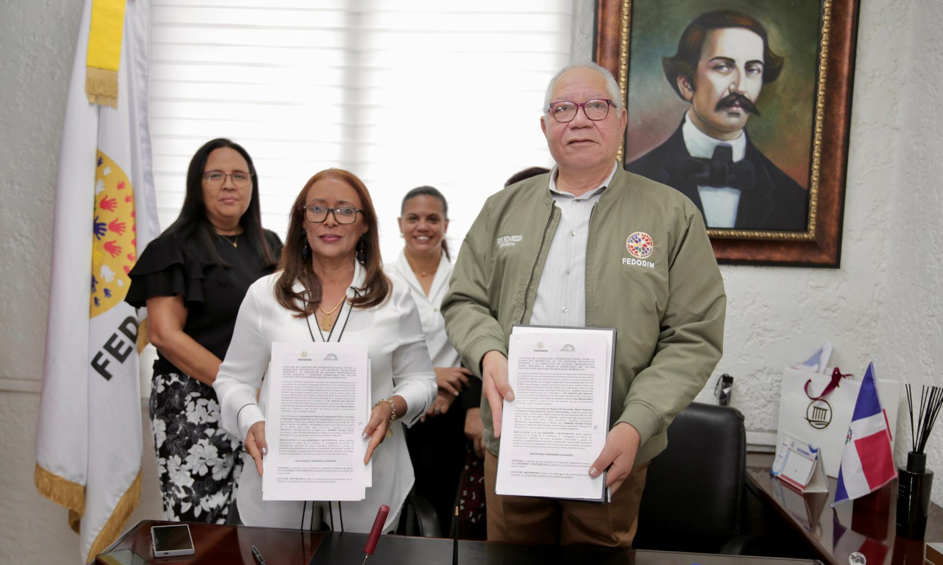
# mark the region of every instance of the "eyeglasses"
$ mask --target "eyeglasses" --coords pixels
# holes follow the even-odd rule
[[[555,120],[561,123],[568,123],[575,119],[578,112],[579,108],[583,108],[584,114],[589,120],[598,121],[605,119],[609,112],[609,107],[615,105],[610,99],[592,99],[581,104],[569,101],[560,101],[551,103],[548,110]]]
[[[220,171],[212,171],[203,174],[203,180],[209,187],[218,187],[224,184],[226,177],[231,177],[233,185],[239,188],[244,188],[250,185],[252,181],[250,173],[236,171],[230,174],[227,174]]]
[[[304,207],[306,220],[312,223],[321,223],[325,222],[329,213],[333,213],[335,221],[339,224],[351,224],[355,222],[357,213],[363,210],[348,206],[336,207],[332,208],[318,205]]]

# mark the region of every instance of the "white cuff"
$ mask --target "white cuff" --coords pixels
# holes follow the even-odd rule
[[[411,382],[407,381],[394,386],[390,396],[399,395],[406,401],[407,407],[406,413],[399,417],[405,427],[411,427],[428,410],[433,401],[428,400],[427,392],[423,387]],[[434,402],[435,395],[433,394],[432,398]]]
[[[250,403],[242,407],[238,412],[236,418],[236,422],[241,434],[240,441],[244,442],[252,425],[260,421],[265,421],[265,417],[257,403]]]

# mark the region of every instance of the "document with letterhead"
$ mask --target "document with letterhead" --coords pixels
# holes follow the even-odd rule
[[[495,490],[496,494],[573,499],[602,502],[607,499],[606,473],[591,479],[589,469],[604,447],[609,428],[613,367],[616,333],[615,329],[527,326],[515,325],[509,342],[508,377],[515,396],[514,402],[503,402],[502,433]]]
[[[362,464],[367,442],[361,437],[370,415],[370,375],[367,345],[362,343],[275,342],[272,346],[272,360],[267,378],[269,391],[266,419],[266,438],[269,450],[264,462],[263,487],[263,500],[348,501],[364,500],[366,488],[371,486],[372,466]]]

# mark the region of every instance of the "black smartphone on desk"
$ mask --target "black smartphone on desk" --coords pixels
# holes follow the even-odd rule
[[[154,557],[168,557],[192,555],[195,553],[192,538],[188,524],[180,524],[178,525],[154,526],[151,529],[152,548]]]

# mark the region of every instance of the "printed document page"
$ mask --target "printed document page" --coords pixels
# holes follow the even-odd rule
[[[571,328],[566,329],[515,326],[509,343],[509,382],[515,394],[514,402],[504,402],[503,423],[496,487],[497,494],[595,500],[604,500],[605,473],[593,480],[587,472],[604,446],[609,426],[612,359],[611,355],[614,344],[614,330]]]
[[[271,371],[268,376],[269,398],[266,420],[266,436],[269,452],[265,459],[263,479],[263,500],[359,501],[364,499],[368,478],[363,459],[366,442],[361,436],[369,413],[369,362],[366,343],[275,342],[272,347]]]

